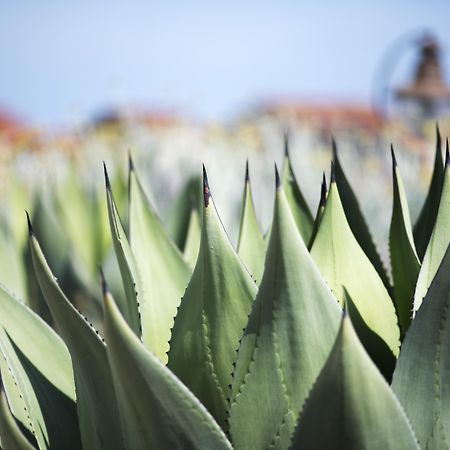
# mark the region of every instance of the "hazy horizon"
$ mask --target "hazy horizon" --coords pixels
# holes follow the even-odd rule
[[[413,30],[428,29],[436,35],[442,47],[446,74],[450,75],[450,32],[448,26],[450,3],[436,0],[425,3],[417,1],[391,3],[383,0],[371,5],[346,0],[337,4],[330,1],[304,5],[288,0],[274,2],[230,1],[213,5],[203,0],[182,3],[173,1],[161,3],[134,0],[129,2],[83,1],[42,1],[38,3],[28,1],[3,3],[0,18],[0,59],[3,65],[0,80],[0,105],[32,123],[50,125],[70,124],[84,119],[108,106],[138,105],[176,110],[183,114],[210,120],[223,120],[259,100],[291,96],[313,100],[337,99],[370,104],[375,73],[390,50],[399,61],[390,80],[394,86],[407,78],[414,59],[413,47],[408,43]]]

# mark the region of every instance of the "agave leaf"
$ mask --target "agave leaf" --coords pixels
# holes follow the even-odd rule
[[[305,243],[308,243],[310,239],[313,227],[314,220],[306,201],[302,193],[299,185],[297,181],[293,170],[289,153],[289,143],[288,134],[285,132],[284,141],[285,154],[283,164],[282,176],[281,178],[286,197],[296,224]]]
[[[104,299],[105,333],[109,361],[113,375],[124,430],[125,446],[130,449],[146,449],[171,450],[177,448],[182,449],[231,449],[231,445],[215,421],[205,408],[159,359],[143,345],[127,325],[109,292],[105,288]]]
[[[70,247],[70,257],[71,267],[77,278],[87,289],[92,291],[98,262],[103,260],[103,248],[104,250],[103,236],[98,232],[99,222],[98,217],[102,217],[99,211],[99,206],[95,200],[95,193],[94,189],[86,189],[79,181],[74,167],[71,166],[67,179],[57,192],[56,202],[57,210],[60,219],[65,233],[69,237]]]
[[[40,237],[40,243],[47,258],[55,273],[64,281],[67,277],[69,244],[65,233],[58,219],[55,206],[54,192],[49,189],[47,185],[36,192],[33,202],[32,220],[34,225],[34,229]],[[48,323],[52,326],[52,317],[46,302],[41,291],[35,274],[29,244],[25,249],[25,261],[27,277],[28,299],[28,303],[31,308],[35,312]]]
[[[58,286],[57,282],[46,261],[43,253],[30,225],[30,245],[36,275],[45,298],[60,333],[69,349],[72,359],[77,398],[77,403],[81,437],[83,448],[95,450],[102,449],[122,448],[122,435],[118,408],[104,342],[92,326],[72,305]]]
[[[61,339],[43,320],[23,304],[19,302],[5,289],[0,286],[0,348],[9,371],[23,400],[32,425],[31,429],[35,434],[40,448],[58,448],[77,449],[81,447],[75,400],[75,390],[70,355]],[[13,393],[13,401],[18,399]]]
[[[198,175],[194,175],[187,180],[178,197],[171,208],[168,226],[169,231],[174,241],[180,250],[185,249],[191,221],[192,205],[193,202],[197,210],[201,209],[201,186],[202,182]]]
[[[424,203],[418,218],[414,226],[413,233],[418,255],[421,261],[423,260],[435,223],[439,207],[444,177],[444,166],[442,156],[442,144],[441,137],[438,126],[436,126],[436,144],[434,166],[430,186]]]
[[[233,377],[229,424],[232,441],[236,449],[266,449],[272,446],[278,449],[288,448],[299,412],[306,397],[321,369],[331,349],[338,329],[341,311],[337,302],[323,280],[309,253],[293,219],[284,191],[278,182],[270,241],[266,258],[264,275],[241,344]]]
[[[359,341],[348,316],[344,314],[339,332],[332,350],[303,408],[293,440],[291,449],[344,450],[377,449],[408,450],[419,449],[412,429],[404,411],[392,391],[375,366]]]
[[[67,237],[60,223],[56,210],[54,192],[49,189],[44,187],[36,193],[33,202],[32,218],[35,230],[41,236],[42,246],[56,272],[60,274],[64,272],[68,251],[68,246]]]
[[[333,140],[332,145],[333,157],[334,175],[347,221],[350,228],[359,245],[367,256],[380,277],[389,293],[391,293],[392,289],[386,270],[380,257],[375,245],[368,226],[362,213],[356,196],[349,182],[346,177],[339,159],[335,141]]]
[[[197,260],[200,246],[201,236],[201,221],[199,212],[195,206],[196,205],[192,205],[190,217],[188,230],[183,251],[183,255],[184,259],[192,269],[194,268]]]
[[[158,356],[163,362],[167,362],[167,355],[173,322],[181,298],[188,283],[191,272],[175,244],[171,241],[144,192],[133,167],[130,162],[129,183],[129,236],[131,248],[134,255],[143,293],[139,305],[141,315],[142,337],[146,346]]]
[[[369,328],[383,339],[394,355],[398,356],[399,346],[399,330],[394,306],[384,285],[377,272],[353,235],[346,218],[335,181],[332,179],[325,208],[317,235],[311,250],[311,254],[328,285],[342,304],[344,300],[344,285],[351,297],[360,315]]]
[[[321,187],[321,193],[319,203],[316,214],[314,222],[310,240],[308,244],[308,249],[310,250],[317,234],[322,217],[324,209],[325,209],[326,199],[328,192],[326,181],[325,173],[323,173],[323,177]]]
[[[422,448],[431,450],[436,449],[447,448],[450,441],[450,388],[448,381],[450,374],[450,301],[450,247],[448,247],[441,264],[421,306],[411,324],[404,340],[393,378],[392,387],[406,411]],[[446,443],[444,447],[440,442],[443,437]]]
[[[410,324],[412,315],[414,294],[416,283],[420,268],[420,263],[415,248],[411,225],[408,205],[401,176],[398,168],[393,148],[391,147],[393,167],[393,206],[389,237],[389,245],[392,271],[392,275],[394,283],[394,299],[401,332],[403,337]]]
[[[257,288],[250,275],[235,251],[222,225],[210,193],[206,173],[204,169],[204,204],[201,242],[198,260],[175,320],[169,355],[169,366],[173,371],[203,403],[221,426],[225,427],[225,421],[232,370],[243,329],[246,323]]]
[[[372,360],[383,375],[389,384],[391,382],[397,359],[383,340],[367,326],[366,322],[362,318],[359,312],[349,294],[344,287],[344,297],[347,310],[359,339]]]
[[[22,252],[27,246],[28,232],[26,223],[23,220],[23,211],[30,203],[30,195],[29,191],[25,185],[22,177],[18,176],[15,170],[11,171],[11,176],[8,180],[7,185],[9,189],[8,195],[3,198],[2,204],[8,208],[7,213],[9,219],[9,225],[17,246]],[[13,223],[15,227],[11,227]]]
[[[13,236],[13,232],[8,222],[0,219],[0,282],[6,285],[7,284],[12,292],[20,299],[25,300],[27,299],[27,287],[24,263],[21,252],[22,249],[19,247]]]
[[[0,371],[1,379],[8,401],[10,409],[17,422],[18,422],[21,429],[29,436],[33,436],[34,432],[34,426],[31,420],[27,406],[15,380],[9,367],[7,361],[2,354],[0,357]],[[2,336],[7,337],[2,328],[0,332]]]
[[[243,198],[240,220],[240,226],[237,250],[238,254],[251,274],[258,283],[261,279],[264,268],[264,262],[266,246],[264,239],[258,224],[254,207],[249,176],[248,165],[247,160],[245,182]]]
[[[0,391],[0,432],[2,448],[5,450],[34,450],[35,447],[29,442],[23,434],[10,410],[4,391]]]
[[[421,269],[418,278],[414,298],[414,311],[418,310],[443,258],[445,252],[450,242],[450,162],[448,144],[447,140],[445,172],[442,190],[439,207],[434,228],[423,260]]]
[[[118,306],[122,314],[132,330],[136,333],[137,336],[141,337],[141,324],[139,312],[139,303],[141,296],[143,297],[143,289],[139,275],[136,267],[136,263],[124,230],[114,199],[105,164],[104,169],[106,189],[107,205],[112,239],[122,279],[125,292],[125,298],[123,302],[118,302]]]

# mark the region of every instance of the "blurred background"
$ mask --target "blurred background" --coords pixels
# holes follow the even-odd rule
[[[230,0],[226,2],[188,1],[26,1],[0,3],[0,208],[4,232],[0,249],[5,255],[17,248],[26,253],[24,209],[30,210],[57,274],[69,274],[67,285],[75,294],[80,290],[96,297],[96,264],[114,259],[108,237],[94,253],[91,249],[106,218],[101,162],[105,160],[115,182],[119,205],[126,222],[126,178],[128,151],[132,154],[150,197],[169,228],[183,201],[183,186],[206,164],[216,204],[232,241],[236,241],[245,162],[248,158],[257,212],[263,232],[269,228],[273,197],[273,160],[280,164],[283,156],[282,131],[289,128],[294,171],[312,211],[317,208],[322,171],[329,171],[331,135],[335,137],[347,176],[356,191],[383,258],[388,261],[387,241],[392,195],[389,144],[393,143],[406,187],[413,221],[417,217],[430,181],[437,121],[444,139],[450,130],[450,27],[450,2],[444,0],[355,2],[242,1]],[[9,259],[2,271],[0,263],[0,280],[24,298],[32,294],[24,276],[26,263]],[[56,244],[57,235],[65,245]],[[108,262],[114,274],[114,262]]]

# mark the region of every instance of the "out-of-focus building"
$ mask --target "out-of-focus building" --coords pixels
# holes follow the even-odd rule
[[[445,80],[440,59],[440,48],[437,40],[427,35],[422,41],[420,47],[420,54],[415,71],[413,80],[406,85],[395,90],[396,99],[402,103],[405,115],[414,123],[415,127],[420,126],[420,122],[427,120],[436,120],[448,116],[450,112],[450,89]]]

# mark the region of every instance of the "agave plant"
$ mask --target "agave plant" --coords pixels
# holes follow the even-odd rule
[[[47,321],[4,287],[0,288],[0,337],[2,389],[0,396],[0,436],[3,449],[240,449],[446,449],[450,440],[450,276],[450,160],[447,142],[445,165],[442,160],[441,141],[438,133],[434,171],[430,189],[416,225],[412,228],[404,187],[393,149],[393,207],[389,238],[391,277],[383,264],[334,146],[329,188],[324,177],[316,217],[312,216],[293,171],[286,142],[284,166],[281,176],[275,166],[275,199],[271,228],[264,235],[259,227],[253,203],[247,164],[237,249],[230,242],[213,200],[204,167],[201,208],[185,209],[189,223],[174,227],[180,231],[176,245],[158,217],[141,184],[134,166],[130,160],[128,221],[124,227],[105,166],[106,200],[111,235],[125,295],[114,297],[102,272],[102,330],[97,330],[63,292],[41,249],[39,232],[35,232],[28,217],[30,253],[36,277],[52,319]]]

